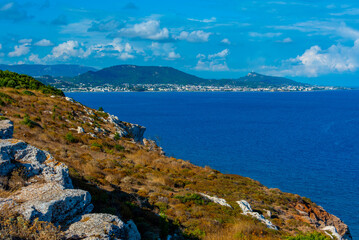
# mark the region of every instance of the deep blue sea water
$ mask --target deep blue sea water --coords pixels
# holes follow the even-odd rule
[[[84,104],[96,109],[101,106],[107,111],[118,116],[122,120],[147,126],[146,137],[159,140],[160,144],[168,155],[187,160],[195,164],[203,166],[207,165],[222,172],[238,174],[252,178],[267,186],[308,197],[331,213],[341,218],[350,228],[354,239],[359,238],[359,91],[323,91],[319,92],[294,92],[290,93],[248,92],[235,93],[231,92],[199,93],[192,92],[178,93],[173,92],[109,93],[67,93],[67,95]]]

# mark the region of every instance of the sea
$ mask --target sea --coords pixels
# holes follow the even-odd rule
[[[166,153],[166,155],[186,160],[201,166],[209,166],[224,173],[239,174],[259,181],[268,187],[274,188],[308,197],[326,210],[342,219],[349,227],[354,239],[359,239],[359,90],[344,90],[342,91],[293,92],[136,92],[66,93],[66,95],[88,106],[97,109],[102,106],[105,111],[118,116],[121,120],[142,125],[147,128],[145,137],[156,140]]]

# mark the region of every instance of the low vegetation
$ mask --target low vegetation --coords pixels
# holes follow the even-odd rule
[[[55,95],[64,96],[64,93],[62,91],[51,86],[44,85],[44,84],[40,82],[29,76],[8,71],[1,71],[0,69],[0,87],[6,87],[18,89],[23,89],[40,90],[42,93]],[[23,94],[30,94],[31,96],[31,92],[27,91],[24,91]]]
[[[293,207],[296,202],[305,200],[299,196],[267,188],[258,182],[245,177],[221,173],[208,167],[203,168],[194,165],[187,161],[164,156],[158,148],[135,143],[131,140],[114,135],[113,125],[107,122],[103,111],[92,110],[91,115],[82,105],[66,101],[62,96],[51,97],[43,93],[43,88],[27,87],[33,94],[18,92],[12,88],[0,88],[0,99],[6,103],[0,107],[1,113],[14,122],[15,128],[14,136],[42,149],[49,151],[57,160],[68,165],[74,185],[91,193],[96,212],[118,214],[125,220],[134,219],[143,239],[166,239],[168,234],[176,234],[186,239],[281,239],[305,232],[311,232],[315,229],[307,223],[295,219],[296,213]],[[24,223],[18,215],[0,213],[1,236],[12,236],[17,239],[22,239],[27,234],[30,239],[40,239],[48,233],[55,239],[62,234],[52,225],[38,222],[32,223]],[[242,199],[247,200],[255,211],[264,212],[268,210],[272,213],[271,221],[280,228],[280,231],[270,230],[253,218],[242,215],[239,207],[235,202]],[[199,193],[225,198],[233,209],[212,202],[202,197]],[[95,127],[105,130],[97,134],[95,138],[87,133],[95,133]],[[19,233],[19,224],[27,225],[24,233]],[[6,194],[11,188],[3,188],[0,194]],[[76,133],[79,126],[84,129],[84,133]],[[42,233],[39,229],[48,229]],[[12,225],[6,225],[9,220]],[[9,86],[3,82],[3,86]]]

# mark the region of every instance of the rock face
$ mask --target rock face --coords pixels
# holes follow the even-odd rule
[[[141,142],[141,144],[143,140],[143,136],[146,129],[145,127],[135,124],[128,123],[120,121],[117,116],[111,115],[109,114],[107,121],[114,124],[116,131],[120,136],[121,137],[128,137],[132,138],[137,142]]]
[[[108,214],[87,214],[82,216],[81,220],[75,223],[70,226],[66,233],[67,238],[72,239],[91,239],[116,240],[129,239],[133,240],[137,240],[141,239],[136,227],[131,220],[126,224],[122,221],[116,216]]]
[[[341,239],[350,240],[352,239],[348,226],[337,217],[327,212],[320,206],[313,208],[307,202],[301,201],[303,202],[299,202],[294,206],[300,215],[300,220],[308,223],[314,226],[319,229],[329,231],[333,233],[336,232],[341,236]]]
[[[66,165],[58,162],[48,153],[19,140],[12,139],[13,125],[11,121],[0,121],[0,176],[5,176],[11,173],[14,169],[23,168],[27,179],[26,185],[6,198],[0,198],[0,212],[3,207],[9,207],[23,215],[25,219],[32,221],[37,218],[41,221],[46,221],[62,227],[69,227],[67,234],[68,238],[95,239],[130,239],[136,240],[141,239],[140,235],[135,224],[131,220],[126,224],[116,216],[108,214],[87,214],[92,211],[91,196],[88,192],[80,189],[74,189],[70,178],[68,169]]]
[[[33,184],[20,190],[18,195],[14,196],[13,199],[16,202],[21,202],[20,206],[15,206],[15,209],[23,215],[27,219],[32,221],[37,218],[42,221],[52,222],[56,225],[67,225],[74,221],[75,217],[91,212],[93,208],[91,201],[91,197],[89,193],[85,191],[77,189],[66,189],[59,184],[50,182],[51,183],[39,184]]]
[[[252,216],[253,217],[257,219],[261,222],[265,224],[268,228],[276,230],[278,230],[278,229],[274,224],[273,226],[272,222],[266,219],[265,218],[265,217],[257,212],[253,212],[253,211],[250,205],[247,201],[243,200],[239,201],[237,201],[237,203],[240,207],[242,210],[244,215]]]

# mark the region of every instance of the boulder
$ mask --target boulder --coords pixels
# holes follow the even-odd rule
[[[233,207],[231,206],[227,203],[225,199],[220,198],[213,196],[215,197],[212,197],[203,193],[198,193],[202,196],[208,199],[213,202],[217,203],[217,204],[231,208]]]
[[[71,224],[66,232],[66,239],[84,239],[91,240],[89,239],[114,240],[137,240],[141,239],[140,235],[135,224],[131,220],[126,224],[122,221],[116,216],[108,214],[103,214],[98,213],[94,214],[89,214],[83,215],[81,219],[75,223]]]
[[[90,194],[86,191],[77,189],[66,189],[62,186],[56,183],[36,183],[23,188],[17,192],[12,196],[8,198],[13,200],[15,204],[13,209],[23,215],[26,219],[31,221],[37,218],[41,221],[53,222],[56,225],[65,225],[69,224],[82,215],[92,211],[93,207]]]
[[[253,211],[250,205],[247,201],[243,200],[239,201],[237,201],[238,206],[239,205],[243,212],[242,214],[249,216],[251,216],[255,218],[266,225],[267,227],[271,229],[278,230],[278,229],[272,222],[268,220],[261,214],[257,212],[253,212]]]
[[[62,186],[66,188],[72,188],[72,182],[69,176],[68,170],[67,166],[54,160],[52,156],[47,152],[41,150],[22,141],[14,139],[7,139],[3,140],[0,140],[0,176],[4,176],[8,174],[15,168],[20,166],[26,169],[26,173],[29,178],[34,176],[41,175],[45,181],[50,182],[56,182]]]
[[[14,129],[13,122],[9,120],[3,120],[1,121],[0,122],[0,139],[8,139],[13,137],[13,133]]]
[[[79,126],[78,125],[77,132],[78,134],[83,133],[85,132],[83,128]]]

